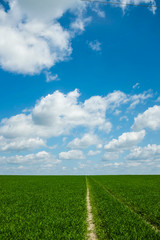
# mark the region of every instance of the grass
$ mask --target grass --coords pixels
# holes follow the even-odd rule
[[[143,217],[147,221],[154,225],[158,228],[160,229],[160,178],[159,174],[158,176],[144,175],[146,176],[94,176],[94,179],[104,186],[113,194],[119,199],[132,209]]]
[[[138,214],[130,210],[126,205],[122,203],[105,190],[105,189],[93,180],[99,177],[88,177],[88,180],[90,188],[91,204],[92,204],[94,217],[98,239],[102,240],[107,239],[113,239],[120,240],[118,239],[136,240],[136,239],[140,240],[144,239],[149,240],[153,239],[154,240],[160,239],[160,234],[158,233],[144,221],[142,219]]]
[[[67,239],[85,239],[86,229],[86,186],[85,177],[74,177],[34,176],[1,176],[0,179],[0,239],[6,240],[17,239],[15,240],[26,239]]]
[[[47,240],[52,239],[75,240],[85,240],[87,233],[87,220],[86,197],[86,176],[0,176],[0,240],[22,240],[43,239]],[[111,239],[118,240],[160,240],[160,233],[151,225],[155,225],[160,231],[160,176],[88,176],[87,180],[90,191],[90,198],[93,211],[93,217],[95,222],[96,232],[99,240]]]

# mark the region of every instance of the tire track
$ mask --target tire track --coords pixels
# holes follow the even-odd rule
[[[115,199],[122,204],[132,212],[133,212],[139,216],[139,218],[152,228],[156,233],[159,233],[160,231],[157,227],[158,226],[153,225],[152,223],[148,221],[141,215],[137,213],[134,209],[129,206],[123,201],[116,196],[108,189],[102,184],[95,180],[96,179],[91,178],[93,181],[101,187],[109,194]]]

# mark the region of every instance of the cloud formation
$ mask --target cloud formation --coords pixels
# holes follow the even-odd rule
[[[138,132],[129,132],[123,133],[120,137],[119,135],[118,139],[114,139],[104,146],[104,149],[111,152],[114,151],[121,151],[126,150],[132,148],[140,142],[142,141],[145,136],[145,130],[142,130]]]
[[[96,145],[99,144],[100,140],[98,138],[95,134],[86,134],[81,138],[76,138],[70,142],[69,142],[67,146],[70,148],[75,149],[82,149],[87,148],[92,145]]]
[[[115,111],[124,104],[131,104],[135,99],[134,95],[127,95],[120,91],[115,91],[104,96],[93,96],[82,102],[79,100],[80,94],[76,88],[75,90],[66,94],[59,91],[56,91],[38,100],[34,106],[28,111],[25,110],[21,113],[11,117],[2,119],[0,123],[0,151],[21,151],[34,149],[45,146],[47,139],[60,136],[70,135],[74,129],[82,128],[85,132],[88,131],[89,133],[83,135],[81,138],[77,137],[67,144],[69,148],[77,149],[86,148],[93,145],[101,146],[102,143],[98,137],[98,133],[108,134],[112,128],[112,124],[110,120],[111,112],[114,116]],[[131,133],[126,133],[118,140],[114,140],[108,145],[115,145],[116,141],[120,141],[126,135],[131,135]],[[138,135],[138,131],[132,134]]]
[[[144,113],[140,114],[135,118],[134,119],[134,123],[132,127],[132,129],[138,130],[142,129],[147,128],[154,130],[156,130],[160,129],[160,106],[155,105],[155,106],[148,108]]]
[[[97,52],[101,51],[101,44],[98,40],[94,40],[94,41],[89,42],[89,46],[93,51],[97,51]]]
[[[77,0],[45,0],[47,1],[39,0],[7,0],[9,7],[8,12],[4,9],[2,4],[0,4],[0,34],[1,38],[0,45],[0,66],[5,70],[18,73],[27,74],[34,74],[39,73],[44,69],[49,69],[57,63],[65,60],[72,54],[72,45],[71,47],[72,40],[76,35],[84,31],[87,24],[91,22],[91,17],[84,17],[86,6],[88,6],[101,17],[105,17],[105,13],[99,9],[99,4],[89,4],[85,2]],[[72,15],[72,19],[68,28],[64,28],[59,21],[67,11]],[[101,51],[101,43],[97,41],[94,41],[89,44],[92,49],[96,51]],[[137,4],[145,1],[138,0]],[[130,0],[126,0],[126,4],[130,2]],[[154,0],[152,0],[152,4],[156,4]],[[147,4],[150,0],[145,0]]]
[[[27,137],[30,138],[40,137],[49,138],[55,136],[59,136],[63,134],[69,134],[71,130],[76,127],[80,126],[91,129],[97,128],[100,130],[104,130],[106,133],[110,131],[112,126],[109,120],[107,120],[105,115],[107,107],[106,99],[108,102],[109,98],[105,99],[105,98],[95,96],[87,100],[83,103],[79,102],[78,99],[80,95],[77,89],[75,91],[64,94],[58,91],[56,91],[52,94],[47,95],[39,100],[29,114],[22,113],[14,116],[10,118],[2,119],[0,126],[0,135],[1,135],[7,138]]]
[[[11,139],[5,138],[2,136],[0,136],[0,152],[4,152],[19,151],[31,151],[31,150],[46,146],[46,144],[44,140],[38,137],[36,138],[19,138]]]
[[[61,161],[56,159],[51,153],[45,151],[41,151],[41,152],[24,155],[8,156],[10,157],[5,156],[1,157],[0,155],[0,162],[2,163],[6,163],[6,162],[10,164],[19,164],[23,165],[28,164],[50,164],[55,165],[61,163]]]
[[[160,161],[160,145],[152,144],[153,145],[148,144],[147,146],[143,147],[137,147],[131,150],[130,154],[126,156],[126,159],[132,161],[147,161],[151,162]]]
[[[100,150],[96,150],[96,151],[91,150],[88,152],[88,156],[94,156],[100,154],[102,152]]]
[[[0,46],[0,64],[3,69],[24,74],[32,74],[39,73],[43,69],[47,69],[59,62],[64,60],[72,53],[71,40],[75,35],[69,29],[64,29],[62,25],[58,21],[66,11],[75,11],[77,16],[81,11],[81,16],[85,5],[86,4],[76,0],[70,0],[66,1],[62,0],[56,0],[38,1],[34,0],[30,1],[24,0],[9,0],[9,10],[6,12],[1,5],[0,12],[0,33],[1,37]]]
[[[102,160],[105,161],[114,161],[118,159],[119,158],[119,154],[117,153],[110,152],[106,152],[103,156]]]
[[[85,157],[82,151],[80,150],[71,150],[67,152],[61,152],[59,155],[59,159],[64,160],[80,160],[85,158]]]

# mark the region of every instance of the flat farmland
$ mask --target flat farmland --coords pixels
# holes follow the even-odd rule
[[[1,176],[0,179],[0,239],[26,239],[84,239],[86,231],[86,182],[85,177],[69,177],[35,176]]]
[[[0,239],[78,239],[76,240],[109,239],[160,239],[160,176],[0,176]]]
[[[98,239],[160,239],[160,227],[159,223],[160,215],[160,176],[89,176],[88,179],[89,184],[91,201],[95,223]]]

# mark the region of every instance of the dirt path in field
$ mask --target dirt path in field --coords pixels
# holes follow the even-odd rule
[[[88,228],[88,232],[87,239],[90,240],[97,240],[97,237],[95,233],[95,226],[93,222],[92,208],[90,202],[90,196],[88,184],[86,179],[87,189],[87,200],[86,198],[87,202],[87,211],[88,215],[87,218]]]
[[[116,196],[108,189],[102,184],[97,181],[96,180],[92,178],[92,180],[100,186],[114,198],[119,202],[122,204],[132,212],[133,212],[138,215],[141,219],[143,221],[151,227],[154,231],[158,233],[159,231],[160,233],[160,231],[157,227],[157,226],[154,225],[145,219],[142,215],[137,213],[134,209],[127,205],[127,203],[126,203],[121,200]]]

